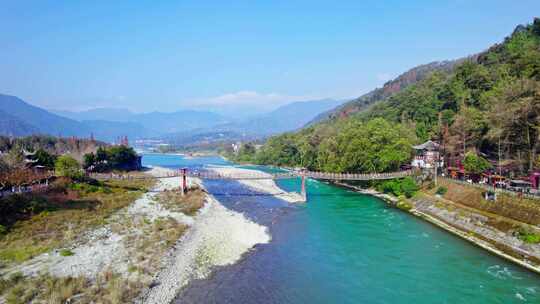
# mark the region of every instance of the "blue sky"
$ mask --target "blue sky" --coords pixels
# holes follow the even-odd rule
[[[170,111],[185,108],[238,108],[251,106],[260,109],[270,108],[289,101],[329,97],[334,98],[355,98],[414,66],[436,60],[454,59],[481,51],[506,37],[517,24],[531,22],[535,14],[540,16],[540,1],[292,1],[47,1],[3,1],[0,13],[0,92],[18,96],[32,103],[46,108],[76,110],[98,107],[127,107],[136,111]]]

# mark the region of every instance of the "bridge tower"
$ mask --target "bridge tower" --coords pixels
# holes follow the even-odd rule
[[[182,168],[181,170],[180,168],[181,174],[181,194],[184,195],[187,191],[187,168]]]
[[[307,198],[306,183],[306,176],[305,172],[302,172],[301,175],[301,194],[303,198],[304,202],[307,202]]]

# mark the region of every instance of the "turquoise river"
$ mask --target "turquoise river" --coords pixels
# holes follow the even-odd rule
[[[242,213],[251,220],[267,227],[272,239],[268,244],[257,245],[238,262],[232,265],[216,268],[208,278],[193,281],[177,295],[176,303],[434,303],[540,303],[540,276],[512,264],[409,214],[388,206],[382,200],[316,181],[309,180],[308,185],[309,198],[307,204],[290,205],[271,196],[253,192],[235,181],[205,181],[205,186],[225,207]],[[187,159],[177,155],[145,154],[143,164],[173,168],[188,167],[194,169],[210,165],[233,165],[217,157],[208,157]],[[280,188],[289,191],[299,191],[299,180],[278,181]],[[265,171],[273,169],[263,167],[253,167]]]

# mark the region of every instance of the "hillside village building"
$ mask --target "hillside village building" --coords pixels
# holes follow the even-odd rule
[[[442,160],[440,156],[439,149],[440,145],[437,143],[430,140],[420,145],[412,146],[415,151],[415,155],[412,161],[411,165],[417,168],[428,169],[438,167],[442,167]]]

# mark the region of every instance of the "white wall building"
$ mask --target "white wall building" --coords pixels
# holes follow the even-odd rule
[[[439,144],[430,140],[420,145],[413,146],[414,151],[415,149],[415,154],[414,158],[410,164],[414,167],[421,168],[425,169],[434,168],[435,166],[442,167],[443,162],[439,152]]]

